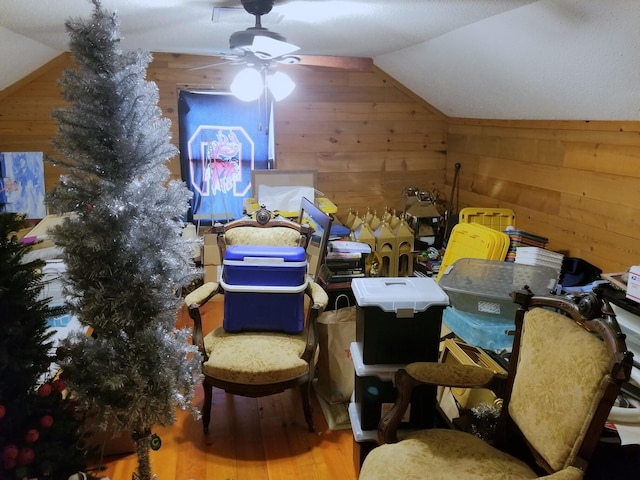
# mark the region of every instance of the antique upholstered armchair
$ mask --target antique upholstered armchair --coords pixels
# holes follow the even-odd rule
[[[266,396],[298,387],[301,393],[305,418],[310,431],[314,430],[310,397],[310,387],[313,380],[317,346],[316,320],[328,302],[327,295],[319,285],[309,279],[305,292],[308,297],[304,329],[299,335],[277,331],[244,331],[233,333],[219,327],[208,333],[203,332],[200,308],[215,296],[225,293],[218,282],[208,282],[196,289],[184,299],[194,324],[193,340],[203,356],[202,371],[204,375],[204,400],[202,408],[203,432],[208,433],[213,387],[220,388],[231,394],[252,397]],[[216,223],[215,228],[221,259],[229,245],[306,246],[312,231],[309,225],[303,225],[273,215],[262,207],[253,218],[244,217],[223,225]]]
[[[365,459],[360,472],[360,480],[389,479],[527,479],[532,478],[581,479],[599,439],[608,414],[623,382],[629,378],[632,364],[632,355],[626,351],[625,342],[609,304],[592,292],[579,299],[534,296],[528,291],[519,291],[511,295],[521,306],[516,315],[516,335],[507,375],[494,375],[491,370],[476,366],[446,363],[413,363],[398,371],[394,380],[399,391],[396,403],[379,424],[379,446],[373,449]],[[465,388],[481,387],[492,389],[503,401],[493,445],[472,434],[455,429],[430,429],[407,434],[398,443],[397,428],[410,400],[412,388],[423,383]]]

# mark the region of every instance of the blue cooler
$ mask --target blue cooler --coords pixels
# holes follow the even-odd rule
[[[304,327],[304,295],[307,285],[307,266],[306,253],[303,247],[236,245],[227,248],[223,262],[223,271],[220,283],[225,292],[223,326],[226,331],[235,332],[250,330],[257,331],[283,331],[289,333],[300,333]]]

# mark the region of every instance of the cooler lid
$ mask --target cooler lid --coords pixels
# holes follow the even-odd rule
[[[231,245],[226,248],[224,260],[238,261],[242,261],[246,258],[278,259],[284,262],[306,262],[306,253],[304,248],[299,246],[272,246],[250,245]]]
[[[352,280],[351,285],[358,306],[371,306],[378,307],[387,312],[396,312],[400,309],[411,309],[415,312],[422,312],[433,306],[449,306],[449,297],[432,278],[422,277],[375,277],[371,278],[356,278]]]

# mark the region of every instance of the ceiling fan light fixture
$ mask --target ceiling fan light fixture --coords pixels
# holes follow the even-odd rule
[[[300,47],[290,43],[287,43],[283,36],[282,39],[278,39],[267,36],[254,36],[252,44],[252,50],[255,52],[263,52],[274,58],[289,54],[299,50]]]
[[[276,72],[267,76],[267,85],[275,101],[279,101],[287,97],[292,93],[296,86],[295,82],[286,74],[277,70]]]
[[[248,67],[240,71],[234,78],[230,86],[230,90],[233,95],[239,99],[246,102],[257,100],[261,96],[264,87],[263,78],[259,71],[252,67]]]

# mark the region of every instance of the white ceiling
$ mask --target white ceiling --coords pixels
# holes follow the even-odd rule
[[[283,35],[302,49],[296,53],[371,57],[376,65],[447,115],[462,117],[518,119],[640,120],[640,0],[289,0],[277,1],[272,14],[264,19],[262,25]],[[212,22],[213,5],[240,5],[240,0],[103,0],[102,6],[119,14],[123,49],[215,55],[227,51],[230,33],[253,26],[254,19],[242,9],[223,14],[219,21]],[[0,0],[0,91],[66,50],[68,41],[63,22],[70,17],[89,17],[94,7],[89,0]]]

